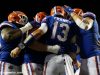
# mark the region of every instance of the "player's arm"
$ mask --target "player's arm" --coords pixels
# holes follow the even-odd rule
[[[35,41],[34,41],[31,43],[30,44],[28,47],[32,50],[42,52],[49,52],[53,53],[58,54],[59,50],[60,52],[61,47],[58,45],[49,45],[45,44]],[[13,57],[14,58],[18,56],[21,51],[21,47],[22,49],[26,46],[23,46],[23,44],[19,44],[21,45],[12,50],[10,54],[12,58]]]
[[[33,50],[43,52],[47,52],[56,53],[57,55],[58,51],[59,53],[60,47],[59,45],[49,45],[41,43],[37,41],[35,41],[35,42],[30,44],[29,47],[32,51]]]
[[[71,43],[72,47],[71,45],[72,49],[71,47],[72,51],[70,54],[70,55],[73,60],[73,65],[77,67],[78,68],[79,68],[81,64],[80,63],[77,59],[77,56],[80,52],[80,47],[78,46],[76,41],[78,40],[76,40],[77,36],[75,35],[74,35],[71,40]]]
[[[22,34],[27,33],[25,32],[33,28],[32,25],[33,24],[27,23],[26,25],[18,29],[13,29],[12,27],[4,25],[6,26],[2,27],[1,34],[2,38],[6,41],[9,42],[17,38],[22,36]]]
[[[49,52],[53,53],[58,54],[59,50],[60,52],[61,47],[58,45],[49,45],[45,44],[35,41],[30,41],[33,42],[29,44],[31,45],[27,46],[32,50],[42,52]],[[12,58],[13,57],[14,58],[18,56],[22,49],[26,48],[25,47],[24,45],[20,43],[19,46],[12,50],[10,54]]]
[[[8,27],[3,28],[1,31],[1,35],[3,39],[7,42],[10,42],[15,39],[19,37],[21,37],[22,34],[21,31],[20,31],[17,29],[13,29],[13,28],[8,26]]]
[[[70,7],[65,5],[64,8],[66,12],[70,15],[76,24],[77,25],[81,28],[87,30],[88,30],[92,27],[94,20],[96,17],[93,13],[89,12],[88,14],[88,12],[83,15],[82,14],[80,15],[75,13],[73,9]]]
[[[73,19],[78,26],[83,29],[88,30],[92,27],[94,20],[94,19],[88,16],[86,17],[80,16],[77,14],[73,12],[70,14]],[[92,17],[92,14],[91,15]]]
[[[73,48],[72,47],[74,53],[75,52],[77,55],[80,51],[80,49],[78,45],[77,44],[76,38],[78,38],[76,37],[78,36],[74,35],[71,40],[70,42]]]
[[[70,40],[69,42],[70,46],[70,50],[71,49],[69,53],[69,54],[73,60],[76,60],[76,55],[79,54],[80,50],[79,46],[77,45],[76,38],[78,36],[74,35]]]
[[[46,23],[42,23],[40,27],[36,30],[34,31],[30,34],[29,35],[24,41],[23,43],[26,45],[29,45],[30,44],[32,40],[38,40],[41,36],[47,32],[48,28]]]

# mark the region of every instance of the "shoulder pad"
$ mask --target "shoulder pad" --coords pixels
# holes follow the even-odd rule
[[[5,21],[0,24],[0,29],[5,26],[10,26],[8,27],[16,28],[16,26],[11,23],[7,21]]]

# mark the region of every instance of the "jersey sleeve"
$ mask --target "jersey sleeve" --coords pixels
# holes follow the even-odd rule
[[[33,27],[34,28],[39,28],[41,24],[42,23],[39,23],[34,20],[35,21],[31,21],[30,23]]]
[[[40,29],[44,32],[42,33],[46,33],[48,29],[48,21],[49,17],[48,16],[46,17],[42,20],[41,25],[39,29]]]
[[[39,29],[42,30],[42,31],[45,35],[46,31],[47,33],[48,27],[46,23],[41,23],[41,27],[40,25]]]
[[[94,20],[95,18],[96,20],[96,15],[94,13],[90,12],[87,12],[83,14],[83,18],[88,17],[89,17]]]
[[[48,21],[50,18],[50,16],[46,16],[42,21],[41,23],[48,23]]]

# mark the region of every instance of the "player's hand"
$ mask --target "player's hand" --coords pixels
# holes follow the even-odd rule
[[[71,7],[70,7],[66,5],[63,6],[63,7],[65,11],[69,14],[74,11],[73,10]]]
[[[17,47],[11,51],[10,55],[12,58],[16,58],[19,54],[21,51],[22,50],[18,47]]]
[[[77,67],[80,68],[81,64],[78,60],[77,63]]]
[[[77,61],[73,61],[74,65],[77,69],[80,68],[81,64],[78,60]]]

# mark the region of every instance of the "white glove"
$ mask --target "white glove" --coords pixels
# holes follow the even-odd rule
[[[49,52],[56,53],[57,55],[58,51],[59,53],[60,47],[59,45],[54,45],[52,46],[48,45],[47,50]]]
[[[32,24],[28,22],[25,26],[20,28],[20,29],[22,32],[23,33],[24,33],[29,30],[33,28]]]

